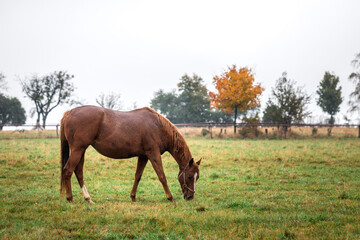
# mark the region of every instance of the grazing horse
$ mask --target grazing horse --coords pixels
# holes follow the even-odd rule
[[[195,184],[199,177],[199,166],[201,161],[195,162],[183,137],[172,123],[164,117],[153,110],[147,107],[126,112],[107,109],[94,106],[81,106],[66,112],[61,121],[61,131],[60,135],[61,143],[61,185],[60,192],[66,191],[66,197],[69,202],[73,201],[71,186],[71,177],[74,170],[85,200],[92,204],[92,202],[83,180],[83,169],[85,152],[89,145],[93,146],[99,153],[111,158],[121,159],[125,158],[138,157],[134,184],[130,195],[132,200],[136,202],[136,193],[138,185],[148,160],[150,161],[159,179],[163,186],[167,199],[174,202],[173,197],[169,189],[163,169],[161,156],[166,150],[173,156],[179,166],[178,180],[181,186],[184,199],[189,200],[193,199],[195,194]]]

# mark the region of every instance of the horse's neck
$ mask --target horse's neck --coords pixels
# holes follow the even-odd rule
[[[174,158],[178,164],[179,165],[179,169],[182,170],[188,164],[192,157],[192,156],[188,147],[183,137],[176,127],[169,121],[164,118],[160,118],[163,124],[163,126],[167,126],[165,128],[168,133],[169,140],[168,151]]]
[[[192,157],[191,153],[184,139],[179,139],[178,141],[174,142],[172,150],[170,152],[178,164],[180,170],[184,169],[187,164],[188,164]]]

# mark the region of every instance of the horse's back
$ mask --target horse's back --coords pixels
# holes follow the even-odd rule
[[[157,148],[161,151],[165,150],[164,140],[165,136],[159,116],[156,112],[148,108],[143,108],[131,111],[115,111],[94,106],[83,106],[73,109],[68,113],[64,122],[65,132],[70,142],[76,145],[91,145],[99,152],[107,156],[115,158],[122,158],[143,155],[149,150]]]
[[[147,108],[144,108],[135,110],[123,112],[121,111],[114,111],[106,110],[99,134],[93,145],[94,148],[103,154],[113,158],[124,158],[143,155],[146,155],[146,152],[156,149],[163,151],[164,145],[162,142],[163,135],[162,126],[156,114]]]

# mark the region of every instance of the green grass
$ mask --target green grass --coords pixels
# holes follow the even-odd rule
[[[83,198],[75,177],[73,175],[73,186],[74,204],[67,203],[65,196],[59,197],[59,139],[26,139],[0,140],[0,239],[182,239],[356,239],[360,239],[360,139],[255,140],[189,138],[187,141],[196,160],[203,156],[195,200],[189,201],[182,201],[180,187],[177,181],[178,166],[169,154],[163,154],[163,162],[170,189],[175,198],[176,204],[168,202],[151,164],[147,165],[138,189],[137,196],[138,202],[132,204],[130,196],[136,165],[136,159],[113,160],[100,155],[90,147],[85,157],[84,181],[95,205],[89,205]]]

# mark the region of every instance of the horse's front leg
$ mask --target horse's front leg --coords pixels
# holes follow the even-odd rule
[[[145,156],[142,156],[138,157],[136,173],[135,174],[135,178],[132,190],[130,195],[133,202],[136,202],[136,193],[138,185],[140,181],[145,167],[148,161],[148,158]]]
[[[155,153],[157,154],[151,154],[151,156],[149,156],[150,161],[159,179],[163,186],[167,199],[172,202],[175,202],[168,186],[164,171],[163,172],[163,167],[160,153]]]

